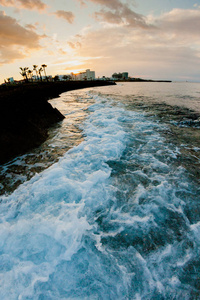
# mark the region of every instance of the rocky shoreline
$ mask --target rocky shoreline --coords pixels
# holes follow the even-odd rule
[[[48,136],[48,128],[57,122],[61,121],[65,118],[57,109],[52,107],[48,100],[57,97],[62,93],[71,90],[86,88],[90,87],[110,85],[115,83],[104,81],[71,81],[69,82],[52,82],[30,83],[26,83],[18,85],[12,85],[0,86],[0,146],[0,164],[2,164],[17,156],[25,153],[31,149],[38,146],[46,140]]]

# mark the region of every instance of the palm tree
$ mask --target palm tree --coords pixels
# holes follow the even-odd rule
[[[38,66],[37,65],[33,65],[33,69],[36,73],[37,80],[39,80],[38,73],[38,69],[37,71]]]
[[[41,73],[43,70],[43,68],[41,66],[39,70],[38,71],[38,72],[40,76],[40,80],[42,81],[42,77]]]
[[[33,71],[32,70],[28,70],[27,72],[29,79],[33,81],[32,76]]]
[[[44,64],[40,66],[42,67],[47,81],[48,81],[48,78],[47,77],[45,68],[48,66]]]
[[[22,72],[19,73],[24,77],[25,81],[28,81],[27,72],[29,68],[27,67],[24,68],[20,67],[20,68]]]

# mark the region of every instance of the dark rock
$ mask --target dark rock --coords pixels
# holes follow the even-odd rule
[[[0,164],[4,163],[16,156],[24,153],[33,148],[38,146],[46,140],[48,136],[48,128],[57,122],[61,121],[65,118],[57,109],[52,107],[47,100],[57,97],[62,93],[70,90],[98,86],[108,85],[113,83],[101,81],[73,81],[71,82],[52,82],[30,83],[6,86],[0,86],[0,160]]]

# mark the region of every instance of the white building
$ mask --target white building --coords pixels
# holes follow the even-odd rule
[[[77,74],[71,73],[72,80],[95,80],[95,71],[90,71],[90,69],[88,69],[84,72],[82,72]]]
[[[87,69],[85,73],[86,73],[87,80],[95,80],[95,71],[90,71],[90,69]]]

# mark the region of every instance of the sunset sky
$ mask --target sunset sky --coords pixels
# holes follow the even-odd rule
[[[177,80],[200,81],[200,0],[94,0],[0,0],[0,83],[10,76],[16,79],[23,79],[19,73],[19,67],[27,67],[31,68],[35,65],[47,64],[47,75],[67,74],[84,70],[88,68],[95,71],[97,76],[110,76],[115,72],[129,72],[129,76],[156,79],[168,79]]]

